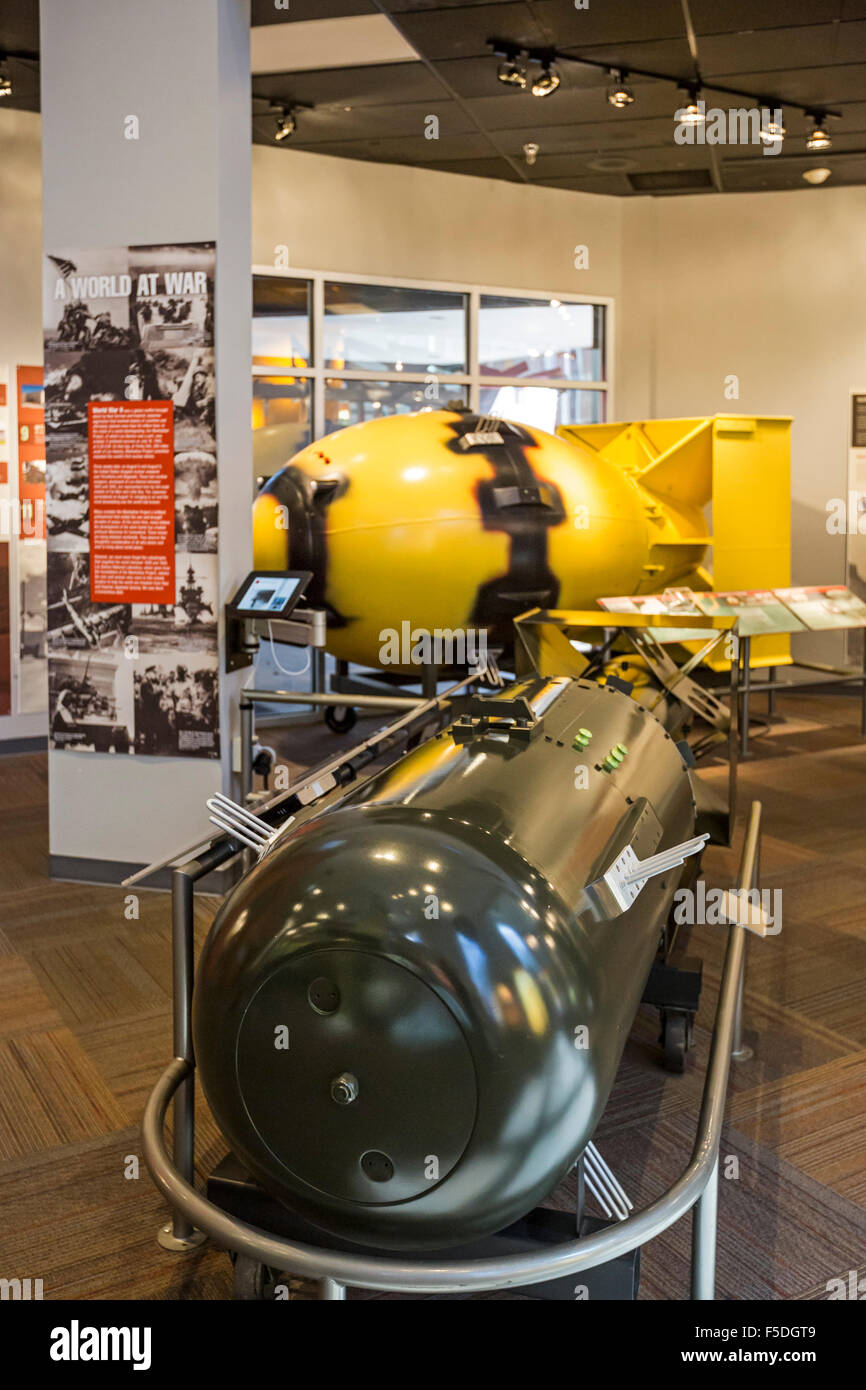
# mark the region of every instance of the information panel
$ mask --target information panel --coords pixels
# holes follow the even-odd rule
[[[174,604],[175,592],[173,406],[171,401],[131,401],[114,403],[89,402],[88,410],[89,470],[91,534],[91,598],[93,602]]]
[[[44,320],[48,546],[47,635],[49,674],[49,724],[52,747],[77,751],[145,756],[218,758],[218,513],[213,332],[215,248],[212,242],[87,249],[56,249],[44,261]]]

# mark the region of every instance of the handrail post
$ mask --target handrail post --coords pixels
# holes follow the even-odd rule
[[[742,962],[739,979],[733,1031],[731,1056],[734,1061],[743,1062],[751,1059],[754,1050],[743,1042],[742,1030],[743,1022],[743,1012],[748,936],[744,933]],[[752,890],[760,892],[760,838],[759,836],[753,854],[751,879],[748,887]]]
[[[715,1296],[715,1277],[718,1205],[718,1170],[719,1156],[717,1152],[715,1165],[704,1190],[693,1208],[692,1221],[692,1244],[691,1299],[699,1301],[713,1301]]]
[[[195,1098],[195,1078],[191,1026],[191,1016],[194,958],[194,878],[198,863],[193,862],[175,869],[172,874],[172,968],[173,990],[173,1038],[174,1056],[189,1064],[189,1070],[176,1091],[173,1109],[173,1156],[175,1165],[185,1180],[192,1186],[194,1179]],[[196,1229],[179,1209],[175,1207],[171,1221],[159,1229],[157,1240],[162,1247],[176,1253],[186,1251],[203,1243],[208,1238],[204,1232]]]

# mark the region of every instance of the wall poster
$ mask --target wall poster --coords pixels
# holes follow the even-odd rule
[[[218,692],[217,461],[213,332],[215,244],[189,243],[82,251],[65,249],[45,258],[44,309],[48,556],[47,585],[50,738],[52,747],[144,756],[219,757]]]
[[[46,465],[43,366],[17,366],[16,373],[16,392],[19,513],[17,555],[18,608],[18,683],[17,706],[19,714],[44,713],[47,704],[46,619]]]
[[[12,524],[13,510],[9,493],[9,425],[8,370],[0,366],[0,716],[11,714],[11,683],[12,675],[11,648],[10,539],[13,532]]]
[[[851,391],[850,396],[848,466],[848,490],[846,500],[847,537],[846,554],[846,583],[857,596],[866,599],[866,392]],[[864,652],[864,634],[862,630],[851,630],[846,633],[845,658],[847,665],[862,666]]]
[[[20,511],[19,534],[21,540],[44,540],[46,535],[45,522],[45,479],[46,467],[43,367],[19,366],[16,371],[17,407],[18,487]]]

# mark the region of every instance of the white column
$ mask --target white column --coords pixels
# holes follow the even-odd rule
[[[218,575],[221,759],[143,756],[54,750],[49,754],[51,871],[61,876],[119,879],[123,872],[182,847],[208,826],[205,798],[220,789],[230,793],[234,696],[244,674],[225,676],[222,606],[251,566],[251,497],[250,118],[249,0],[41,0],[41,52],[45,252],[215,241],[215,316],[216,429],[219,501]],[[131,117],[137,118],[137,138],[128,138]]]

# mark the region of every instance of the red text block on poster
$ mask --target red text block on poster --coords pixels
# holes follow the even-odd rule
[[[89,435],[91,554],[91,601],[100,602],[175,604],[173,406],[171,401],[90,402],[88,407]]]

